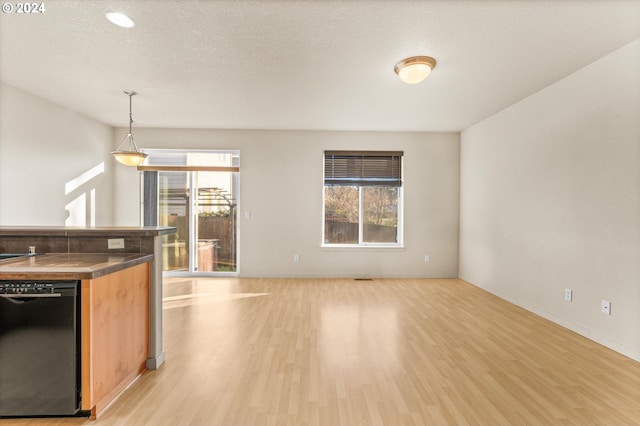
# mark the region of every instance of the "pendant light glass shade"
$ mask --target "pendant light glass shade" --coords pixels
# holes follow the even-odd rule
[[[142,164],[145,160],[148,154],[140,152],[130,151],[115,151],[111,153],[117,161],[124,165],[129,166],[137,166]]]
[[[411,84],[419,83],[420,82],[427,78],[430,73],[436,65],[436,59],[426,56],[415,56],[413,57],[407,58],[399,62],[395,65],[394,70],[398,75],[400,79],[406,83]]]
[[[148,155],[148,154],[140,151],[136,145],[132,131],[132,127],[133,123],[132,116],[131,100],[132,96],[138,94],[132,90],[123,92],[129,96],[129,133],[124,138],[116,150],[111,152],[115,159],[122,164],[128,166],[137,166],[143,163]],[[127,149],[122,149],[126,142],[128,142]]]

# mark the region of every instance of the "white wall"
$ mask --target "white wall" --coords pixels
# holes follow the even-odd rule
[[[456,277],[458,272],[459,162],[459,134],[358,132],[214,130],[136,129],[136,143],[145,148],[178,148],[239,149],[241,158],[240,187],[240,276],[248,277]],[[345,249],[321,248],[322,230],[323,151],[329,149],[404,150],[404,202],[405,249]],[[127,206],[116,211],[114,218],[116,225],[139,225],[140,199],[137,172],[130,168],[116,167],[116,206]],[[300,254],[300,263],[293,263],[293,254]],[[127,130],[117,129],[116,139]],[[251,212],[250,220],[243,217],[246,210]],[[423,261],[426,254],[432,258],[428,264]]]
[[[103,124],[6,84],[0,82],[0,226],[54,226],[71,225],[75,226],[110,225],[112,221],[112,180],[109,154],[113,138],[112,128]]]
[[[460,277],[640,361],[640,39],[463,132],[461,136],[461,196]],[[611,300],[612,316],[600,314],[601,299]],[[564,288],[573,288],[574,302],[563,300]]]

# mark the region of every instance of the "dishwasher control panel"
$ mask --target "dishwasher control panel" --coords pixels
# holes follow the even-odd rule
[[[15,281],[13,282],[0,282],[0,294],[48,294],[54,292],[54,284],[51,282]]]

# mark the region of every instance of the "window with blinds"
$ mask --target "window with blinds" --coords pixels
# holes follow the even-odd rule
[[[324,151],[324,191],[323,206],[324,210],[323,235],[323,246],[401,246],[402,168],[403,151]]]
[[[324,158],[324,185],[385,186],[401,186],[402,180],[401,173],[403,152],[399,151],[325,151]]]

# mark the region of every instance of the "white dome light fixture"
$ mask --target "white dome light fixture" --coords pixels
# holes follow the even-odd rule
[[[107,12],[106,17],[109,21],[118,26],[125,28],[131,28],[135,25],[133,20],[126,15],[122,13],[118,12]]]
[[[400,61],[394,66],[394,70],[402,81],[409,84],[415,84],[420,82],[427,78],[430,73],[436,66],[436,61],[434,58],[427,56],[413,56]]]
[[[129,96],[129,131],[115,151],[110,152],[118,162],[127,166],[137,166],[143,163],[148,155],[148,154],[140,151],[135,142],[132,128],[133,122],[131,105],[132,107],[132,96],[138,94],[134,91],[125,91],[123,92]],[[128,150],[122,149],[122,148],[126,141],[128,144]]]

